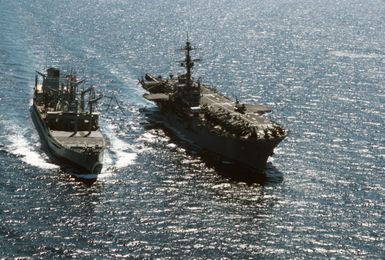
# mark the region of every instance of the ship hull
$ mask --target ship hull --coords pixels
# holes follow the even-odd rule
[[[165,127],[181,138],[200,147],[201,149],[217,155],[223,160],[236,163],[250,170],[250,174],[264,174],[268,158],[273,154],[274,148],[285,138],[257,139],[244,139],[220,135],[214,132],[209,128],[199,122],[199,120],[192,118],[186,118],[179,116],[171,111],[165,110],[163,109],[161,113],[163,122]]]
[[[99,152],[90,152],[86,153],[67,148],[51,135],[50,131],[39,112],[36,105],[32,105],[30,110],[32,119],[38,132],[41,139],[46,145],[51,155],[73,168],[77,170],[71,174],[78,178],[89,181],[95,181],[102,168],[103,150]]]

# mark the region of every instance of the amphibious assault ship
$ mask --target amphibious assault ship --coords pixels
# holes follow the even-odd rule
[[[271,111],[270,107],[262,105],[241,104],[238,100],[234,101],[220,93],[211,86],[192,79],[192,70],[194,63],[190,53],[193,49],[188,39],[183,49],[185,53],[185,58],[180,65],[186,69],[186,73],[175,77],[171,75],[166,78],[146,74],[140,81],[141,86],[148,92],[143,97],[156,103],[167,126],[204,150],[218,155],[225,160],[236,163],[258,173],[264,173],[268,157],[272,155],[274,149],[287,135],[287,130],[280,125],[269,120],[264,114]]]
[[[74,73],[66,74],[62,76],[59,69],[53,68],[48,68],[46,75],[38,71],[36,75],[33,99],[33,104],[31,108],[32,119],[41,138],[47,146],[49,153],[76,170],[76,172],[72,171],[73,176],[89,181],[95,181],[102,168],[103,153],[106,143],[98,125],[99,113],[94,111],[95,104],[102,96],[96,97],[95,90],[92,86],[85,90],[78,90],[78,86],[84,82],[84,80],[79,81]],[[38,80],[42,76],[42,85]]]

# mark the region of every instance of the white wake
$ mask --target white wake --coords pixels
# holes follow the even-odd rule
[[[35,133],[31,133],[30,138],[27,138],[28,131],[34,131],[30,128],[24,129],[12,122],[8,121],[2,121],[3,128],[7,131],[1,138],[3,144],[4,150],[10,154],[14,155],[24,162],[30,165],[44,169],[55,169],[60,167],[49,162],[49,158],[44,152],[40,150],[40,142],[36,132]]]

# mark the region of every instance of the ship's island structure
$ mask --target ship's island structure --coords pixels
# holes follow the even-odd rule
[[[85,80],[78,80],[75,73],[70,73],[62,75],[60,70],[56,68],[48,68],[46,74],[37,71],[33,97],[33,103],[31,107],[31,114],[33,121],[42,141],[46,144],[49,154],[52,155],[75,169],[71,174],[78,178],[91,182],[95,181],[103,166],[103,155],[106,145],[105,139],[100,130],[98,122],[99,118],[99,113],[94,111],[96,103],[102,96],[96,96],[94,86],[84,90],[77,89]],[[40,77],[42,78],[42,83],[38,82]]]
[[[192,47],[188,39],[184,48],[185,58],[180,64],[187,70],[185,74],[175,77],[171,75],[166,78],[146,74],[140,81],[141,86],[147,91],[144,96],[147,100],[155,102],[159,108],[163,119],[173,132],[180,133],[190,141],[205,150],[218,155],[225,160],[239,164],[259,174],[264,173],[269,156],[273,155],[273,150],[287,135],[287,130],[280,125],[268,119],[264,114],[271,111],[270,107],[263,105],[242,104],[237,100],[233,101],[210,86],[194,80],[192,76],[194,61],[191,56]]]

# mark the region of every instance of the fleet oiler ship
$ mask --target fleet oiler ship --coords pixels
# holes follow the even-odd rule
[[[192,59],[190,54],[193,49],[188,39],[185,46],[182,50],[185,52],[185,58],[180,65],[186,68],[186,73],[175,77],[171,75],[165,78],[148,74],[140,80],[140,84],[147,92],[144,96],[147,100],[155,102],[160,110],[162,117],[167,126],[204,150],[218,155],[225,160],[236,163],[251,170],[250,172],[264,173],[269,156],[273,155],[273,150],[287,135],[287,130],[280,125],[269,120],[264,114],[271,111],[270,107],[263,105],[242,104],[237,100],[233,101],[208,85],[192,79],[192,69],[196,60]]]
[[[96,96],[93,86],[85,90],[78,90],[78,88],[84,81],[79,81],[74,73],[66,74],[62,76],[59,69],[53,68],[48,68],[46,74],[37,72],[34,89],[33,102],[31,109],[32,118],[41,139],[46,145],[50,154],[67,164],[75,170],[70,172],[73,176],[89,181],[95,181],[102,168],[103,153],[106,145],[106,143],[98,125],[99,113],[94,111],[96,102],[101,98]],[[40,84],[40,78],[42,78],[42,83]]]

